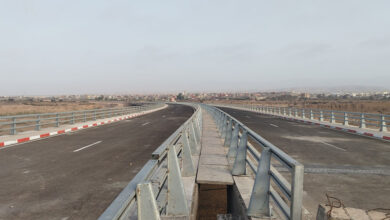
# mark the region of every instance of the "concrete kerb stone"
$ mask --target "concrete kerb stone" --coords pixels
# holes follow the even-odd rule
[[[168,105],[164,105],[163,107],[131,114],[113,118],[106,119],[105,121],[98,121],[100,122],[93,121],[89,122],[92,124],[85,124],[75,127],[68,128],[64,128],[59,130],[42,133],[36,135],[25,137],[18,138],[14,140],[9,140],[0,142],[0,150],[2,146],[3,147],[17,144],[31,141],[39,139],[46,138],[71,132],[73,132],[84,129],[98,126],[102,125],[116,122],[136,117],[143,115],[161,110],[167,107],[168,107]]]

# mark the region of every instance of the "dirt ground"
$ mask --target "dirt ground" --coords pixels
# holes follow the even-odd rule
[[[31,114],[41,113],[58,112],[63,112],[81,110],[95,109],[106,108],[123,107],[125,103],[119,102],[82,102],[78,101],[72,102],[14,102],[2,101],[0,104],[0,116],[10,115]]]

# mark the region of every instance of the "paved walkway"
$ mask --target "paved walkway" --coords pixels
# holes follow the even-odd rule
[[[219,133],[216,125],[211,115],[206,111],[204,111],[203,116],[203,133],[201,143],[201,150],[199,166],[198,168],[197,183],[202,184],[229,185],[233,185],[233,179],[231,174],[226,156],[229,149],[223,146],[223,142]]]

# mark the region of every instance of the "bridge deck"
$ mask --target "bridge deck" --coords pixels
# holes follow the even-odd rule
[[[229,169],[228,162],[226,157],[228,149],[223,146],[223,142],[218,132],[217,126],[209,113],[204,112],[203,117],[203,133],[201,143],[201,152],[198,170],[197,179],[197,183],[202,184],[229,185],[233,185],[233,179],[231,173]]]

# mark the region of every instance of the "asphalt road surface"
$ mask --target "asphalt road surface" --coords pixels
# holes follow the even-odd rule
[[[305,165],[304,188],[304,205],[314,219],[319,203],[326,203],[325,193],[338,198],[348,207],[367,209],[382,208],[390,208],[390,143],[382,141],[346,133],[324,128],[317,125],[311,125],[280,119],[272,116],[268,116],[246,111],[241,111],[233,109],[221,108],[225,111],[242,122],[250,128],[294,158]]]
[[[0,150],[0,219],[96,219],[106,208],[151,157],[151,153],[185,121],[192,115],[193,111],[190,107],[179,105],[170,105],[167,109],[135,118],[46,139],[5,148]]]

